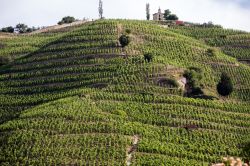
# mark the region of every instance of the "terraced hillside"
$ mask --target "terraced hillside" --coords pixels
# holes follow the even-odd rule
[[[250,61],[249,56],[250,58],[250,34],[243,31],[233,30],[227,30],[222,28],[214,27],[209,28],[197,27],[187,27],[175,26],[177,27],[173,27],[172,31],[198,39],[202,40],[206,43],[211,46],[220,48],[224,53],[228,55],[236,58],[240,61],[249,63]]]
[[[250,67],[238,61],[218,48],[216,55],[212,56],[206,51],[211,47],[191,34],[192,30],[162,28],[154,22],[121,20],[100,20],[82,25],[29,36],[12,36],[0,38],[1,47],[0,54],[4,56],[12,55],[14,61],[0,68],[0,123],[0,165],[162,165],[207,165],[220,161],[222,156],[237,156],[246,159],[250,157],[246,148],[250,141]],[[189,68],[195,68],[202,72],[203,77],[200,81],[205,94],[218,98],[213,100],[196,99],[184,97],[184,90],[182,86],[183,72]],[[216,92],[216,86],[223,71],[231,76],[234,86],[234,92],[227,98],[220,97]],[[118,40],[121,35],[125,33],[126,29],[130,29],[132,42],[125,49],[121,48]],[[153,61],[149,63],[144,60],[144,53],[150,53],[154,56]],[[164,80],[176,80],[180,85],[176,87]],[[232,33],[226,29],[214,34],[219,37],[223,32]],[[250,35],[244,32],[235,31],[235,35]],[[202,30],[193,34],[203,34]]]

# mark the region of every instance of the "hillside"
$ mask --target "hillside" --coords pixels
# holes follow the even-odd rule
[[[100,20],[79,25],[31,35],[16,35],[0,37],[0,56],[12,56],[13,62],[0,67],[0,159],[1,165],[128,165],[204,165],[221,161],[223,156],[237,156],[246,159],[250,157],[245,148],[250,141],[250,66],[236,59],[246,59],[250,58],[248,47],[250,36],[247,32],[219,29],[180,27],[164,28],[153,22],[125,20]],[[165,80],[175,80],[180,83],[186,70],[192,68],[203,74],[200,83],[206,96],[213,96],[214,100],[197,99],[185,97],[183,85],[176,88]],[[228,97],[220,97],[215,90],[222,72],[228,73],[232,79],[235,91]],[[121,35],[125,33],[126,29],[130,29],[132,42],[125,49],[121,48],[118,40]],[[154,55],[153,62],[144,62],[144,53],[150,53]],[[207,49],[217,46],[215,55],[211,56]],[[234,45],[238,45],[237,49],[232,49]]]

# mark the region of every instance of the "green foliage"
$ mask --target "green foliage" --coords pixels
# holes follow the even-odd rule
[[[149,63],[150,62],[154,61],[153,60],[153,56],[154,57],[152,53],[145,53],[144,56],[144,60]]]
[[[17,29],[19,33],[26,33],[28,28],[28,26],[22,23],[20,23],[16,25],[16,29]]]
[[[124,47],[128,46],[131,41],[130,37],[127,35],[121,35],[119,39],[119,41],[122,47],[124,48]]]
[[[168,9],[164,11],[164,18],[167,20],[168,17],[171,13],[172,12]]]
[[[247,159],[248,159],[249,162],[250,160],[250,142],[246,142],[248,143],[245,143],[241,146],[243,146],[242,149],[242,156],[243,156]]]
[[[1,31],[4,32],[13,33],[14,32],[14,28],[11,26],[3,28],[2,29]]]
[[[221,77],[219,83],[217,85],[217,91],[220,95],[225,96],[226,96],[230,95],[233,91],[233,85],[231,79],[228,75],[229,74],[223,73],[222,72]]]
[[[240,145],[244,142],[248,142],[250,121],[249,114],[249,88],[250,71],[246,65],[234,66],[236,60],[223,54],[212,57],[203,55],[208,46],[196,39],[212,38],[224,33],[228,34],[227,43],[234,44],[234,40],[238,37],[245,45],[249,35],[237,36],[237,32],[212,28],[208,30],[191,27],[183,27],[179,32],[175,32],[170,28],[166,29],[148,21],[114,20],[99,20],[76,27],[70,27],[44,33],[31,35],[15,35],[3,34],[10,37],[0,41],[4,46],[0,51],[0,55],[10,55],[17,58],[14,62],[1,68],[0,79],[0,133],[0,165],[65,165],[124,165],[128,147],[132,146],[132,140],[135,135],[140,136],[136,151],[133,155],[132,165],[207,165],[219,161],[222,156],[235,156],[244,157]],[[156,81],[162,78],[172,78],[172,75],[180,76],[184,68],[191,70],[190,78],[194,80],[193,93],[199,94],[202,86],[215,89],[217,82],[217,75],[223,71],[228,72],[232,78],[232,82],[241,83],[224,104],[221,100],[215,101],[184,97],[181,91],[177,88],[156,86]],[[117,27],[118,23],[125,29],[130,29],[137,40],[133,41],[126,50],[128,58],[123,58],[123,53],[117,42]],[[154,63],[144,63],[142,53],[151,52],[154,56]],[[198,126],[198,130],[187,132],[182,126]]]
[[[127,117],[127,113],[125,111],[121,110],[113,110],[112,112],[113,114],[121,116],[122,118],[126,118]]]
[[[171,14],[171,12],[168,8],[166,11],[165,9],[164,16],[165,20],[178,20],[179,19],[176,14]]]
[[[70,16],[65,16],[67,17],[63,17],[61,21],[58,22],[59,25],[71,23],[76,21],[76,19],[74,17]]]
[[[167,19],[168,20],[177,20],[180,19],[176,16],[178,15],[172,14],[168,16]]]
[[[183,75],[187,80],[187,88],[188,86],[187,92],[187,96],[191,97],[193,96],[200,95],[204,95],[204,93],[201,88],[200,86],[201,86],[200,80],[201,81],[203,77],[203,72],[200,68],[192,67],[190,68],[188,69],[190,70],[186,70]]]

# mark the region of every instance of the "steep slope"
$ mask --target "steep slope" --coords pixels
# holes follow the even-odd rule
[[[234,57],[241,61],[245,61],[249,62],[250,56],[250,33],[249,33],[242,31],[234,30],[212,27],[192,27],[194,28],[188,27],[174,26],[170,29],[174,32],[193,37],[197,39],[203,40],[203,41],[211,46],[220,48],[223,52],[230,56]]]
[[[198,40],[159,26],[155,23],[142,21],[108,20],[102,20],[67,29],[64,31],[44,33],[30,36],[22,36],[19,41],[40,38],[36,49],[26,51],[27,55],[19,57],[9,65],[1,67],[0,83],[1,123],[0,127],[1,135],[1,162],[6,165],[17,163],[29,165],[52,164],[57,165],[126,165],[126,157],[131,153],[133,165],[155,165],[163,163],[167,165],[208,165],[208,163],[219,161],[222,156],[235,156],[248,157],[243,148],[250,140],[250,108],[249,103],[250,67],[219,51],[214,56],[210,56],[207,51],[210,47]],[[219,100],[210,100],[194,99],[183,97],[183,89],[160,84],[161,80],[168,78],[181,80],[184,70],[191,67],[199,68],[204,74],[202,81],[203,89],[211,95],[217,96]],[[235,87],[234,93],[229,98],[219,98],[215,90],[220,74],[225,71],[231,76]],[[132,42],[125,50],[120,47],[118,39],[127,29],[131,29]],[[145,62],[143,54],[148,52],[154,54],[154,60],[150,63]],[[138,145],[133,145],[133,136],[138,136],[139,141]],[[15,43],[14,39],[0,42]],[[27,46],[34,44],[26,42]],[[61,98],[66,98],[57,101],[53,101]],[[45,40],[47,36],[51,40]]]

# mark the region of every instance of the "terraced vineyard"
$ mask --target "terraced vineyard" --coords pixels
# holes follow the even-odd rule
[[[249,53],[247,49],[238,54],[236,49],[223,49],[235,45],[240,45],[249,44],[247,39],[249,33],[237,31],[218,29],[194,29],[190,27],[175,27],[168,29],[160,27],[157,23],[145,21],[117,20],[100,20],[86,23],[80,26],[70,27],[33,35],[11,36],[0,38],[1,49],[0,54],[4,56],[12,55],[14,61],[0,68],[0,161],[1,165],[183,165],[207,165],[218,162],[225,156],[236,156],[249,160],[250,154],[245,150],[250,141],[250,67],[234,58],[244,57],[249,59]],[[183,85],[176,87],[163,82],[167,79],[173,79],[181,84],[184,71],[190,68],[198,68],[204,74],[201,80],[202,88],[207,95],[214,96],[214,100],[197,99],[184,97]],[[232,79],[234,86],[234,92],[228,97],[220,97],[215,90],[222,72],[228,73]],[[128,29],[132,30],[130,36],[132,41],[127,47],[121,48],[118,38]],[[144,60],[144,53],[150,53],[154,55],[153,61],[149,63]],[[218,46],[216,55],[212,56],[206,51],[214,46]],[[225,39],[216,41],[219,37]],[[226,38],[221,36],[227,34]]]

